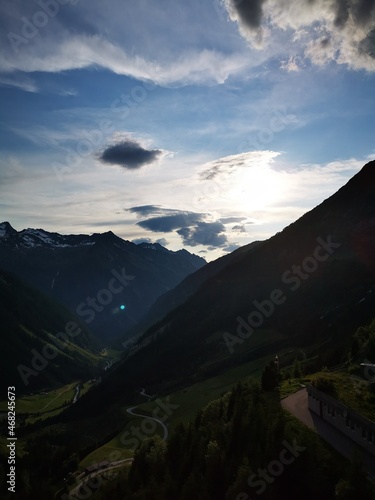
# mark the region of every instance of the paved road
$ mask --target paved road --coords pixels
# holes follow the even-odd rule
[[[96,476],[106,472],[112,469],[124,466],[125,464],[133,461],[133,458],[128,458],[111,464],[106,468],[96,471],[88,475],[70,491],[70,496],[74,499],[79,490],[82,486],[89,485],[91,479]],[[168,438],[169,433],[168,429],[162,420],[152,417],[148,415],[134,412],[137,407],[127,408],[127,413],[134,416],[143,418],[153,420],[162,426],[164,432],[163,439],[165,442]]]
[[[164,433],[163,439],[165,442],[168,438],[169,433],[168,429],[164,423],[164,422],[159,419],[152,417],[148,415],[138,413],[134,413],[134,410],[138,407],[127,408],[127,413],[132,414],[130,415],[136,416],[147,419],[156,421],[158,423],[162,426]]]
[[[329,443],[335,450],[348,459],[352,461],[353,453],[357,450],[361,454],[364,466],[371,478],[375,480],[375,457],[363,450],[359,449],[358,445],[334,427],[323,420],[317,415],[308,409],[308,397],[306,389],[302,389],[281,401],[282,407],[291,413],[303,423],[318,433],[320,437]]]
[[[308,395],[305,387],[295,393],[281,400],[282,407],[298,418],[302,422],[311,429],[315,429],[315,425],[310,411],[308,408]]]
[[[83,498],[82,494],[78,497],[76,496],[79,492],[80,488],[86,485],[90,490],[94,490],[91,480],[96,476],[117,468],[122,467],[128,463],[133,461],[133,458],[127,458],[117,462],[110,465],[106,468],[93,472],[84,477],[70,492],[69,495],[72,499],[77,498]]]

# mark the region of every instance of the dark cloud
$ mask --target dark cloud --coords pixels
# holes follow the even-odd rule
[[[247,233],[247,231],[245,225],[236,225],[232,227],[232,230],[240,233]]]
[[[156,232],[170,232],[183,227],[190,227],[205,218],[207,214],[184,211],[176,209],[163,208],[157,205],[145,205],[141,206],[136,206],[125,210],[136,214],[140,217],[145,217],[146,219],[136,223],[141,227]]]
[[[348,1],[349,0],[338,0],[336,1],[335,10],[335,16],[334,25],[337,27],[342,27],[345,25],[349,18],[349,11],[350,5]]]
[[[356,24],[365,25],[370,21],[375,7],[375,0],[331,0],[330,4],[317,0],[300,0],[300,5],[302,9],[310,9],[313,4],[320,3],[323,9],[328,4],[335,14],[334,25],[337,27],[343,27],[348,21],[351,15]],[[252,30],[256,30],[261,26],[263,17],[263,5],[267,0],[226,0],[229,10],[236,13],[242,24]],[[295,2],[293,0],[284,2],[286,9]],[[272,6],[276,1],[267,2]]]
[[[175,214],[177,214],[181,212],[181,211],[173,209],[169,209],[163,208],[158,205],[144,205],[140,206],[136,206],[125,210],[136,214],[141,217],[145,217],[149,215]]]
[[[361,41],[359,45],[359,49],[361,53],[364,53],[371,56],[373,58],[375,58],[375,29],[373,29],[373,30],[369,32],[365,39]]]
[[[263,5],[265,2],[265,0],[230,0],[230,4],[233,9],[237,12],[241,19],[244,25],[253,30],[258,29],[261,24],[263,13]]]
[[[105,163],[122,166],[127,169],[137,169],[147,164],[153,163],[159,158],[162,153],[162,150],[146,150],[139,142],[132,140],[124,140],[114,145],[109,146],[100,154],[100,160]]]
[[[141,227],[156,232],[170,232],[179,228],[192,226],[202,219],[204,216],[204,214],[199,214],[193,213],[183,212],[178,214],[165,216],[153,217],[143,221],[136,223]]]
[[[239,223],[247,220],[247,217],[233,216],[228,216],[212,222],[205,222],[209,214],[177,210],[177,209],[164,208],[157,205],[143,205],[125,209],[145,219],[136,223],[143,228],[155,232],[175,232],[182,237],[184,245],[190,246],[205,245],[209,250],[213,250],[219,247],[223,248],[228,246],[229,251],[233,250],[228,245],[228,240],[225,231],[226,229],[224,224]],[[163,238],[156,241],[163,246],[168,243]],[[147,237],[135,241],[150,241]],[[239,224],[238,227],[243,227]]]
[[[220,222],[224,223],[222,224],[232,223],[241,222],[246,220],[246,217],[237,217],[233,216],[231,217],[225,217],[220,219]]]
[[[359,0],[354,3],[354,17],[357,22],[361,25],[365,25],[371,21],[372,14],[375,9],[375,0]],[[349,3],[353,3],[353,1]]]
[[[285,0],[281,2],[277,0],[224,0],[231,20],[238,23],[240,32],[252,45],[260,49],[264,47],[262,34],[266,26],[268,34],[276,28],[294,31],[301,44],[301,48],[305,57],[311,60],[314,64],[323,65],[335,60],[338,64],[346,64],[353,69],[366,69],[370,71],[375,71],[374,43],[371,38],[371,34],[375,28],[375,0]],[[213,178],[221,171],[216,168],[203,173],[207,179]],[[305,38],[299,38],[303,30]],[[324,39],[320,41],[323,33]]]
[[[178,230],[177,232],[183,239],[184,244],[190,246],[205,245],[214,248],[221,247],[227,244],[227,238],[224,233],[225,229],[224,225],[219,221],[214,222],[198,222],[194,227],[184,227]]]
[[[168,241],[164,238],[159,238],[161,239],[157,239],[156,242],[157,243],[164,247],[168,245]]]

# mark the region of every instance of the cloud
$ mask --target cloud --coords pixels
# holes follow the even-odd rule
[[[160,245],[164,247],[166,247],[167,244],[168,246],[168,241],[164,238],[157,239],[155,242],[150,238],[148,237],[140,237],[142,238],[137,238],[132,240],[132,244],[133,243],[137,245],[144,243],[150,244],[154,244],[155,243]]]
[[[224,233],[225,229],[224,225],[219,221],[214,222],[199,222],[193,227],[185,227],[178,230],[177,232],[183,239],[184,245],[192,246],[203,245],[216,248],[225,246],[227,243],[227,238]]]
[[[151,244],[152,242],[153,241],[149,238],[147,237],[143,237],[141,238],[133,239],[132,242],[133,243],[137,245],[144,243],[148,243]]]
[[[267,151],[253,151],[225,157],[207,163],[202,166],[202,170],[199,175],[202,180],[212,180],[223,174],[231,175],[240,168],[248,168],[260,166],[272,162],[273,158],[276,158],[281,153],[265,150]]]
[[[27,92],[36,93],[39,91],[38,87],[33,80],[29,78],[24,76],[20,77],[11,77],[3,75],[4,76],[0,76],[0,86],[10,87],[14,87]]]
[[[129,55],[121,46],[110,42],[99,35],[72,35],[70,37],[64,38],[58,43],[51,41],[52,46],[38,46],[38,50],[30,51],[26,48],[16,55],[10,50],[0,53],[0,71],[11,72],[16,69],[26,72],[33,72],[40,71],[53,73],[76,69],[82,69],[97,66],[107,69],[119,75],[129,76],[144,81],[152,81],[162,86],[179,86],[189,84],[201,84],[224,83],[231,73],[237,73],[249,64],[244,56],[236,54],[226,54],[216,50],[206,49],[199,51],[187,51],[175,60],[169,62],[150,60],[146,57]]]
[[[100,155],[100,161],[113,165],[118,165],[127,169],[137,169],[145,165],[153,163],[164,153],[160,150],[146,150],[138,141],[128,139],[107,147]]]
[[[141,217],[144,217],[150,215],[174,214],[177,214],[181,212],[179,210],[162,208],[160,205],[143,205],[141,206],[137,206],[126,209],[125,210],[136,214]]]
[[[219,220],[224,224],[234,223],[237,222],[241,222],[247,219],[245,218],[247,217],[239,217],[233,216],[231,217],[223,217]]]
[[[135,214],[139,217],[145,218],[143,217],[153,216],[136,224],[141,227],[156,232],[170,232],[182,227],[194,225],[199,221],[205,218],[208,214],[180,210],[176,209],[165,208],[158,205],[143,205],[129,208],[125,210]]]
[[[301,64],[299,60],[300,59],[295,56],[290,56],[288,60],[284,61],[282,61],[280,68],[285,71],[288,72],[299,72],[301,69]]]
[[[173,215],[154,217],[148,219],[137,223],[141,227],[156,232],[170,232],[175,230],[179,228],[191,226],[195,224],[203,218],[205,214],[201,214],[182,212],[181,213]]]
[[[157,205],[145,205],[141,206],[136,206],[125,210],[136,214],[140,217],[144,217],[153,216],[137,223],[137,225],[145,229],[155,232],[171,232],[181,228],[193,226],[206,217],[208,214],[185,211],[174,209],[164,208]]]
[[[258,45],[262,40],[262,33],[261,24],[263,16],[263,5],[266,0],[224,0],[224,4],[226,5],[229,14],[232,21],[237,21],[241,33],[245,38],[249,38],[254,45]]]
[[[90,10],[84,2],[65,2],[65,6],[52,1],[58,11],[50,15],[43,11],[40,4],[49,2],[21,0],[0,2],[0,71],[5,73],[14,71],[55,73],[92,67],[101,67],[119,75],[123,75],[144,81],[153,81],[159,85],[177,87],[189,84],[216,84],[225,82],[230,75],[238,73],[251,64],[247,55],[239,50],[241,45],[235,37],[226,40],[219,31],[220,21],[211,4],[204,5],[196,0],[183,7],[172,0],[160,0],[157,5],[153,0],[132,3],[131,7],[121,0],[112,0],[104,4],[101,0],[90,0]],[[202,19],[210,18],[212,24],[197,22],[197,15]],[[46,12],[55,10],[53,5],[46,5]],[[38,23],[44,16],[45,22],[41,27]]]
[[[232,230],[237,232],[240,233],[247,233],[246,226],[244,225],[236,225],[232,227]]]
[[[290,47],[295,51],[298,44],[302,57],[309,59],[313,64],[323,65],[333,61],[339,64],[345,64],[354,69],[365,69],[369,71],[375,71],[375,0],[245,0],[224,0],[227,9],[231,20],[238,23],[240,33],[253,46],[257,48],[265,48],[265,40],[283,33],[290,33]],[[283,69],[296,70],[298,66],[295,59],[291,58],[288,63],[282,62]],[[263,36],[267,32],[267,37]]]
[[[190,246],[204,245],[211,248],[224,247],[227,243],[227,237],[225,234],[225,229],[224,222],[228,223],[246,220],[246,217],[225,217],[221,220],[212,221],[208,220],[210,214],[202,213],[198,213],[165,208],[153,205],[144,205],[131,208],[127,210],[140,216],[145,217],[152,215],[159,214],[136,223],[137,225],[145,229],[155,232],[163,232],[168,233],[175,232],[182,237],[184,244]],[[157,241],[164,246],[168,243],[162,239]]]

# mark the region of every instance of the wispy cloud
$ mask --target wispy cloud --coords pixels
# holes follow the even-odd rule
[[[152,81],[163,86],[177,86],[191,84],[215,84],[225,82],[230,75],[239,72],[249,65],[249,61],[244,55],[234,53],[230,54],[210,49],[193,50],[189,49],[169,60],[165,60],[161,57],[157,60],[153,60],[141,55],[135,56],[128,52],[118,44],[110,42],[100,35],[87,35],[79,34],[56,40],[52,39],[50,44],[36,40],[32,50],[27,47],[16,56],[11,51],[3,49],[0,53],[0,71],[7,73],[16,69],[25,72],[34,72],[38,71],[54,73],[68,70],[81,69],[97,66],[111,71],[119,75],[130,76],[139,80]]]
[[[36,93],[39,91],[38,87],[34,81],[30,78],[26,76],[12,76],[0,75],[0,86],[10,87],[14,87],[27,92]]]
[[[253,151],[221,158],[203,165],[200,174],[201,180],[212,180],[223,174],[231,174],[242,168],[246,168],[257,167],[268,164],[273,161],[273,159],[280,155],[280,153],[271,151]]]

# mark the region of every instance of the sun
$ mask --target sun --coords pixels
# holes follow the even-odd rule
[[[283,174],[271,168],[269,164],[258,164],[260,165],[244,166],[238,169],[231,177],[227,193],[228,197],[236,208],[236,210],[241,212],[258,211],[274,205],[279,201],[284,198],[286,189],[285,180]]]

